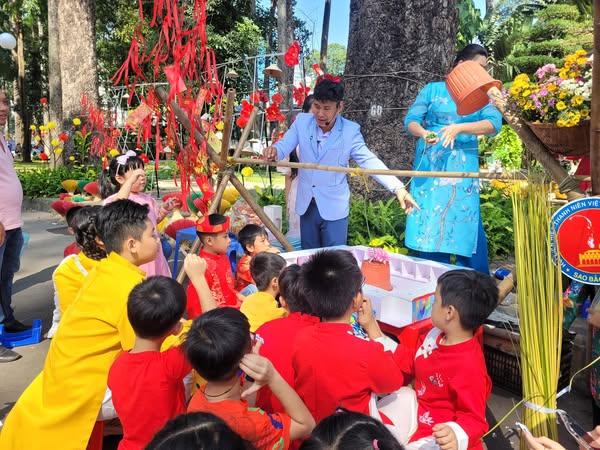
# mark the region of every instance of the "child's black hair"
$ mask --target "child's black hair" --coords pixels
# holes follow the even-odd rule
[[[128,318],[136,335],[143,339],[156,339],[164,336],[171,331],[183,316],[186,303],[186,295],[183,286],[172,278],[163,276],[152,276],[135,286],[129,294],[127,305],[127,312]]]
[[[305,97],[302,107],[302,112],[307,113],[309,113],[311,109],[314,100],[314,96],[315,95],[311,94]]]
[[[488,57],[488,51],[482,46],[478,44],[468,44],[462,49],[457,53],[455,60],[453,65],[456,66],[460,62],[464,61],[473,60],[477,56],[481,56]]]
[[[302,443],[300,450],[371,450],[375,448],[382,450],[402,450],[403,448],[383,423],[373,418],[363,414],[346,410],[340,408],[333,414],[323,419],[315,428],[309,438]]]
[[[97,216],[96,223],[98,233],[107,253],[114,251],[120,254],[124,243],[128,238],[132,237],[137,240],[140,240],[147,224],[149,209],[148,205],[142,205],[127,199],[118,200],[102,207]]]
[[[124,176],[128,171],[137,169],[144,168],[144,161],[137,155],[128,157],[125,164],[121,164],[117,161],[118,156],[112,159],[109,164],[107,169],[102,171],[99,178],[100,193],[102,198],[104,199],[118,192],[120,188],[120,185],[115,176]]]
[[[225,223],[227,219],[227,217],[223,215],[217,213],[213,213],[208,216],[208,220],[210,225],[213,226]],[[197,235],[200,240],[203,244],[206,237],[214,235],[216,233],[205,233],[198,231],[197,230]]]
[[[261,291],[265,291],[269,286],[273,278],[278,279],[281,272],[286,266],[286,260],[277,254],[268,252],[262,252],[252,257],[250,264],[250,272],[258,290]]]
[[[251,450],[255,447],[243,439],[235,432],[221,419],[213,414],[202,412],[183,414],[169,421],[154,437],[150,443],[146,446],[146,450],[219,450],[223,449],[234,450]]]
[[[252,224],[247,224],[239,231],[238,236],[238,240],[240,244],[244,249],[244,250],[248,255],[249,253],[247,246],[253,246],[257,237],[262,236],[269,237],[263,226]]]
[[[106,250],[98,243],[99,235],[96,226],[96,221],[99,213],[102,207],[95,205],[93,206],[78,207],[70,225],[74,232],[76,242],[84,255],[94,260],[100,260],[106,257]]]
[[[493,279],[489,276],[474,270],[461,269],[446,272],[439,277],[438,282],[439,292],[443,307],[453,306],[459,314],[461,326],[465,329],[470,330],[474,330],[483,324],[485,320],[497,306],[498,302],[498,289]]]
[[[340,318],[349,310],[355,297],[362,290],[363,276],[355,258],[351,253],[345,250],[323,250],[312,255],[306,263],[302,265],[300,273],[300,281],[306,299],[312,310],[313,314],[325,320]]]
[[[187,357],[193,368],[207,381],[222,381],[230,379],[237,373],[242,357],[251,350],[250,327],[248,320],[245,315],[238,310],[230,307],[212,309],[196,318],[186,335],[184,346]]]
[[[291,313],[298,312],[306,314],[311,314],[312,311],[308,303],[305,298],[300,280],[300,273],[301,267],[295,263],[283,269],[283,270],[279,276],[279,289],[280,295],[284,298],[287,305],[287,308]]]
[[[344,94],[344,87],[342,82],[337,83],[331,80],[326,79],[322,79],[317,83],[315,87],[313,96],[313,100],[320,101],[332,101],[338,104],[343,100]]]
[[[74,232],[77,225],[77,218],[78,212],[84,207],[82,206],[79,205],[71,207],[66,213],[65,216],[65,220],[67,224],[67,226],[73,230],[73,232]]]

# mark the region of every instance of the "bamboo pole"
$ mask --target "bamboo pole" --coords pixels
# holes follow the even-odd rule
[[[385,175],[403,177],[462,178],[487,179],[494,179],[512,181],[516,179],[523,180],[527,180],[527,178],[523,173],[517,172],[509,173],[465,172],[425,171],[402,170],[390,169],[366,169],[324,165],[316,163],[303,163],[283,161],[270,161],[262,159],[242,158],[231,158],[230,162],[236,164],[243,164],[245,165],[258,164],[277,167],[285,167],[326,171],[359,175]]]
[[[285,236],[279,230],[276,226],[264,212],[244,186],[234,175],[229,179],[249,205],[265,225],[288,251],[294,250]],[[193,132],[196,139],[201,142],[206,140],[199,130],[193,126],[186,114],[174,99],[169,105],[173,110],[177,118],[180,122],[189,132]],[[220,161],[220,156],[207,141],[206,149],[209,157],[213,162],[219,165]],[[156,89],[157,94],[163,103],[167,104],[168,93],[161,86]],[[177,281],[181,283],[185,280],[186,276],[183,268],[177,276]]]
[[[236,91],[230,87],[227,92],[226,102],[227,100],[223,134],[221,145],[221,164],[225,164],[228,156],[229,146],[233,125],[233,111]]]
[[[523,143],[525,147],[531,154],[544,168],[550,175],[552,179],[559,185],[561,192],[565,193],[569,200],[585,197],[579,187],[579,183],[572,177],[568,173],[558,162],[522,119],[508,111],[506,107],[506,101],[499,90],[494,87],[488,91],[488,95],[495,105],[500,111],[507,122],[517,134]]]
[[[594,11],[594,45],[593,56],[594,60],[592,70],[592,92],[590,130],[590,167],[590,171],[592,182],[592,195],[600,195],[600,0],[595,0],[593,5]]]

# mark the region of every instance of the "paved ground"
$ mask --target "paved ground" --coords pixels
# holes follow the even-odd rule
[[[36,318],[42,319],[45,333],[48,329],[51,318],[53,289],[51,279],[51,275],[57,264],[61,260],[64,247],[72,241],[72,237],[67,235],[65,225],[59,217],[50,213],[28,212],[24,214],[25,230],[31,236],[28,246],[24,251],[21,270],[17,275],[14,287],[14,304],[17,318],[27,323]],[[24,357],[15,362],[0,365],[0,421],[6,415],[21,393],[42,368],[49,341],[45,340],[37,345],[17,348]],[[591,411],[589,398],[583,394],[584,390],[567,395],[560,406],[568,411],[586,429],[591,428]],[[516,396],[496,388],[489,402],[488,421],[492,424],[503,416],[519,400]],[[505,425],[513,425],[520,415],[514,413],[498,431],[485,440],[489,450],[503,450],[517,447],[517,440]],[[568,436],[563,436],[561,440],[569,450],[578,448]]]

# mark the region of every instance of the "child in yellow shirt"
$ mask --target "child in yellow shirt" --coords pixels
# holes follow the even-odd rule
[[[106,252],[99,242],[98,234],[96,230],[95,221],[101,206],[85,206],[76,209],[69,223],[75,237],[75,241],[81,252],[70,255],[63,259],[53,274],[54,294],[54,302],[55,306],[52,325],[47,334],[47,338],[52,338],[55,334],[62,316],[75,299],[87,276],[100,260],[106,257]]]
[[[259,291],[246,297],[239,310],[248,318],[250,325],[250,331],[254,332],[262,325],[268,321],[283,317],[287,313],[280,306],[276,298],[279,294],[278,278],[281,272],[286,266],[286,262],[280,255],[267,252],[263,252],[254,256],[250,263],[250,271],[253,278]]]
[[[38,449],[80,450],[86,448],[103,402],[109,369],[118,354],[133,347],[135,335],[127,316],[127,298],[132,289],[145,278],[145,273],[138,267],[155,259],[160,242],[152,223],[148,218],[148,207],[129,200],[119,200],[101,208],[97,218],[97,229],[108,255],[90,272],[72,305],[66,310],[48,351],[43,370],[23,393],[7,417],[0,438],[0,446],[3,450]]]

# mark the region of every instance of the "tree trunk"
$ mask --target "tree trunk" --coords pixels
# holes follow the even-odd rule
[[[31,162],[31,134],[29,130],[30,123],[29,114],[27,107],[28,104],[25,92],[25,82],[26,72],[25,68],[24,47],[23,24],[21,15],[17,13],[13,19],[13,27],[17,41],[17,46],[13,53],[13,57],[16,61],[17,69],[17,79],[14,85],[14,102],[16,106],[15,127],[15,141],[21,144],[22,148],[22,157],[24,162]]]
[[[91,0],[57,0],[58,6],[59,49],[62,99],[62,115],[65,127],[69,126],[73,117],[81,115],[81,99],[84,94],[93,103],[98,104],[98,87],[97,60],[95,42],[95,2]]]
[[[485,14],[485,18],[489,18],[493,12],[495,8],[495,1],[493,0],[486,0],[485,3],[486,9]]]
[[[62,102],[61,83],[60,60],[59,34],[58,17],[58,4],[59,0],[48,0],[48,85],[49,93],[48,106],[50,119],[58,123],[62,123]]]
[[[293,0],[277,0],[277,41],[279,53],[285,52],[292,43],[293,35]],[[289,122],[291,118],[292,97],[293,89],[292,91],[294,68],[289,67],[285,64],[283,55],[278,58],[278,66],[282,69],[283,73],[279,89],[284,99],[281,108],[288,111],[287,117]]]
[[[403,129],[403,119],[419,90],[428,82],[442,79],[449,69],[455,54],[455,42],[458,23],[456,0],[351,0],[349,38],[345,76],[345,115],[360,124],[367,146],[392,169],[410,168],[414,155],[415,143],[413,138],[408,136]]]

